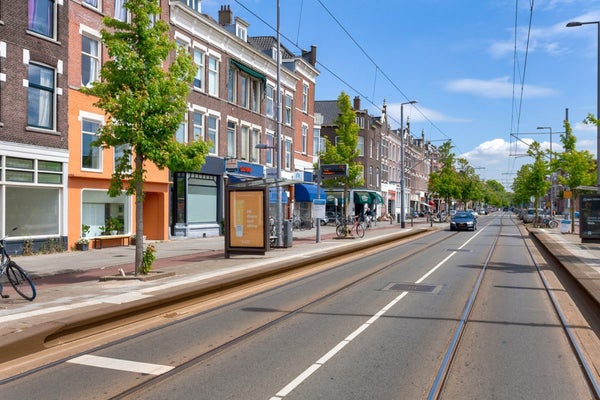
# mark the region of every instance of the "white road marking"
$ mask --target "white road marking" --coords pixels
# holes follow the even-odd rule
[[[396,304],[406,296],[409,292],[405,291],[398,296],[375,314],[366,322],[344,339],[287,385],[269,400],[281,400],[302,383],[322,366],[339,352],[348,344],[362,333]],[[445,263],[459,251],[454,251],[420,278],[416,283],[422,282]],[[486,228],[480,230],[462,245],[460,246],[458,250],[462,249],[482,231]]]
[[[175,367],[170,366],[155,364],[138,362],[91,355],[84,355],[67,361],[69,363],[116,370],[153,375],[161,375],[173,369]]]

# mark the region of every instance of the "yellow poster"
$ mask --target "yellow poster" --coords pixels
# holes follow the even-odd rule
[[[232,191],[230,194],[230,202],[229,206],[230,214],[230,245],[233,247],[261,247],[265,246],[264,239],[263,212],[264,200],[264,191]]]

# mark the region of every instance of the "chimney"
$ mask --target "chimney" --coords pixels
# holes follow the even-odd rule
[[[228,26],[232,24],[233,19],[231,10],[229,5],[225,5],[227,6],[221,6],[219,11],[218,14],[218,21],[219,25],[224,26]]]
[[[359,111],[360,109],[360,98],[359,96],[355,96],[354,101],[354,107],[353,105],[354,111]]]

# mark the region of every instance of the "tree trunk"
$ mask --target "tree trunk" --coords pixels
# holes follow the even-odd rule
[[[135,174],[136,178],[135,184],[136,206],[135,212],[136,220],[135,267],[134,273],[136,277],[141,269],[143,260],[143,238],[144,234],[143,229],[143,207],[144,203],[143,182],[143,158],[141,154],[136,154],[135,161]]]

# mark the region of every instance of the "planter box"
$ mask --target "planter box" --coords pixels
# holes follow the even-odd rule
[[[84,243],[86,244],[80,243],[76,243],[76,249],[80,251],[85,251],[89,250],[89,243]]]

